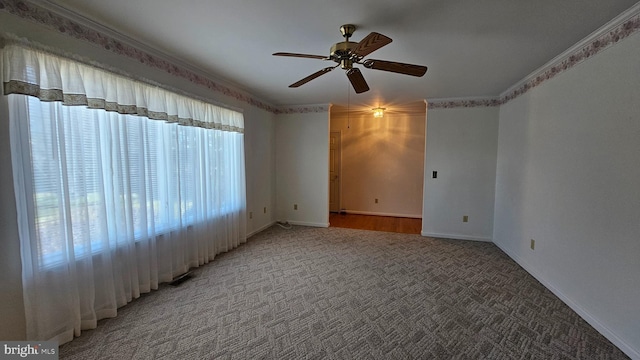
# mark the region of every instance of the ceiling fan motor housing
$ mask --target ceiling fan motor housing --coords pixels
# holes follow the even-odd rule
[[[337,43],[333,45],[330,50],[330,58],[337,63],[340,64],[341,68],[347,70],[353,68],[353,63],[360,60],[350,51],[358,46],[358,42],[350,42],[349,39],[353,34],[356,29],[356,26],[352,24],[345,24],[340,27],[340,31],[345,39],[345,41]]]
[[[330,50],[330,58],[337,63],[344,69],[351,69],[354,61],[358,61],[356,60],[351,52],[359,43],[356,42],[343,41],[345,42],[340,42],[333,45]]]

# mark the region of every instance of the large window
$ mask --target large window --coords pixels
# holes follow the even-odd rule
[[[232,174],[238,160],[224,154],[233,150],[239,134],[167,123],[136,116],[113,113],[76,106],[64,106],[57,102],[44,102],[28,96],[28,115],[34,197],[35,227],[37,231],[40,267],[48,267],[62,264],[68,239],[72,241],[76,258],[98,251],[107,245],[114,247],[131,236],[138,239],[165,233],[239,211],[242,204],[235,200],[234,177],[225,175]]]
[[[116,315],[118,307],[180,274],[212,260],[216,254],[233,248],[246,240],[243,123],[242,114],[151,86],[72,60],[18,45],[11,45],[3,50],[3,84],[10,111],[12,157],[22,257],[28,339],[69,341],[83,329],[95,327],[99,319]]]

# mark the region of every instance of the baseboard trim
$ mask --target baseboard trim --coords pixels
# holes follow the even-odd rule
[[[285,221],[292,225],[302,226],[317,227],[323,227],[325,228],[329,227],[329,223],[320,223],[308,222],[298,221],[289,220]]]
[[[381,216],[397,217],[412,218],[417,218],[421,219],[423,215],[419,214],[401,214],[395,213],[373,212],[364,211],[348,210],[344,210],[345,213],[350,214],[366,215]]]
[[[427,237],[441,238],[459,240],[466,240],[486,242],[492,242],[492,238],[486,237],[481,237],[464,235],[456,234],[450,234],[434,233],[421,231],[421,235]]]
[[[248,234],[247,235],[247,239],[258,233],[263,231],[272,226],[276,224],[276,222],[274,221],[272,222],[271,222]]]
[[[495,242],[496,245],[512,259],[548,289],[582,318],[616,346],[623,352],[632,359],[640,359],[640,349],[635,349],[619,337],[610,329],[594,317],[577,303],[567,296],[552,283],[539,274],[535,269],[522,259],[500,244]]]

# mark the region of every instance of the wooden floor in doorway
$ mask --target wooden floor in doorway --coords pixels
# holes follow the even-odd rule
[[[329,222],[331,227],[348,228],[381,231],[414,234],[420,234],[422,227],[422,220],[418,218],[392,217],[386,216],[376,216],[370,215],[330,213]]]

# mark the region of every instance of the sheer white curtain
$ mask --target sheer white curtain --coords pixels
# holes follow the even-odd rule
[[[5,92],[9,94],[12,151],[23,268],[23,280],[28,339],[55,340],[64,343],[79,335],[82,329],[95,328],[98,319],[116,316],[117,308],[191,268],[211,261],[217,253],[230,250],[246,240],[244,155],[242,114],[174,94],[84,64],[36,50],[13,45],[3,50],[3,79]],[[69,107],[63,103],[87,105]]]

